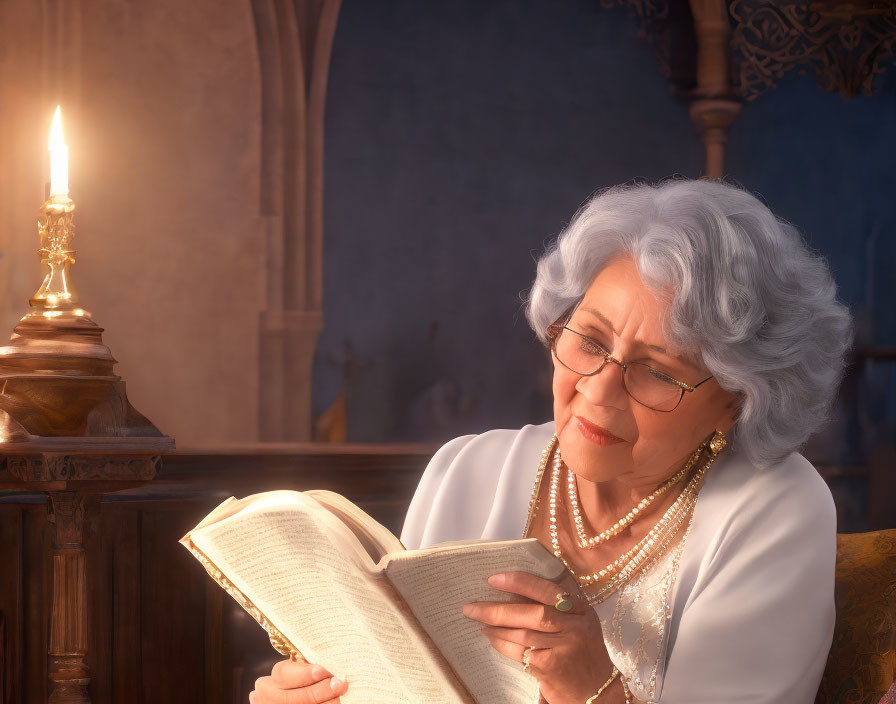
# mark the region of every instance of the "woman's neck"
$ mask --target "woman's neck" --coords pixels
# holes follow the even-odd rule
[[[632,483],[616,478],[601,482],[593,482],[574,474],[577,489],[579,506],[586,524],[591,529],[586,532],[597,532],[607,529],[623,518],[636,506],[679,470],[684,462],[678,464],[662,477],[658,479],[649,479],[636,483]],[[631,526],[647,526],[643,533],[650,528],[680,493],[685,483],[678,482],[641,511]],[[562,491],[568,491],[565,473],[560,485]],[[642,531],[635,528],[636,534]]]

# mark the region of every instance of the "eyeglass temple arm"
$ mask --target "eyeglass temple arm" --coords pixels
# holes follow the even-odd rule
[[[713,376],[715,375],[710,375],[710,376],[694,385],[693,387],[685,389],[685,390],[692,391],[707,381],[715,377]]]

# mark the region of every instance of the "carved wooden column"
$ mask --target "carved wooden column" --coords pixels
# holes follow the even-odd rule
[[[98,512],[100,499],[99,495],[71,492],[51,492],[48,497],[49,520],[54,526],[52,545],[53,591],[50,621],[48,677],[51,683],[49,702],[55,704],[89,704],[87,692],[90,677],[85,659],[87,653],[88,631],[86,556],[84,545],[85,521],[88,511]]]
[[[728,131],[741,112],[741,101],[729,78],[730,34],[728,0],[600,0],[604,6],[626,5],[640,26],[639,32],[653,47],[663,73],[669,80],[673,94],[690,103],[689,114],[706,151],[704,175],[711,178],[722,178],[724,174],[724,157]]]
[[[733,92],[729,78],[729,38],[730,32],[727,0],[690,0],[697,42],[697,81],[696,98],[691,102],[689,113],[706,152],[705,177],[721,179],[724,175],[724,159],[728,130],[741,113],[742,105]]]
[[[725,149],[729,129],[742,111],[742,106],[767,91],[791,70],[816,72],[820,89],[839,92],[844,99],[874,93],[876,80],[886,69],[887,64],[896,54],[896,4],[890,0],[814,0],[808,3],[803,0],[688,0],[687,4],[668,0],[600,0],[604,6],[627,5],[640,25],[639,35],[650,41],[675,94],[691,102],[690,114],[706,151],[706,177],[723,178]],[[686,18],[682,13],[682,4],[691,10]]]
[[[48,703],[53,704],[90,704],[88,689],[92,676],[87,665],[89,624],[92,616],[87,607],[89,584],[87,578],[86,530],[92,519],[99,516],[102,494],[144,485],[155,477],[161,464],[161,451],[172,448],[171,438],[161,437],[125,438],[23,437],[20,431],[11,442],[0,443],[0,489],[47,492],[48,519],[53,527],[51,542],[52,592],[47,639],[47,676],[49,680]],[[1,430],[7,430],[15,424],[5,412],[0,411]],[[35,634],[30,637],[41,638],[42,634]]]
[[[331,48],[341,0],[251,0],[258,42],[262,89],[262,159],[260,197],[260,211],[267,229],[267,309],[261,312],[259,322],[259,440],[307,441],[311,439],[311,371],[317,340],[322,327],[323,168],[324,113]]]

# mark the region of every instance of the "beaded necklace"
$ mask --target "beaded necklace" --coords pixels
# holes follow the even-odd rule
[[[692,519],[697,495],[707,472],[718,453],[710,440],[702,443],[682,470],[672,478],[683,476],[685,469],[690,469],[709,442],[711,449],[707,461],[697,470],[680,495],[644,539],[612,563],[590,575],[577,575],[560,550],[556,520],[558,484],[562,459],[559,452],[558,439],[555,434],[543,452],[530,499],[529,512],[523,537],[527,535],[540,503],[539,488],[550,457],[554,455],[552,479],[549,500],[550,505],[549,528],[554,553],[583,587],[597,583],[609,576],[593,595],[585,593],[591,606],[601,603],[642,568],[649,570],[666,551],[686,520],[689,528]]]
[[[679,472],[642,500],[625,516],[609,528],[593,536],[587,536],[578,503],[578,492],[574,473],[567,467],[567,478],[568,492],[578,538],[578,546],[583,549],[588,549],[596,547],[606,542],[626,528],[648,507],[660,496],[684,477],[698,459],[703,446],[700,446],[692,455]]]

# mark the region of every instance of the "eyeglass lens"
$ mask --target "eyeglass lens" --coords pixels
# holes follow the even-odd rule
[[[663,373],[645,364],[637,362],[631,362],[626,365],[623,377],[623,384],[627,393],[640,403],[655,410],[670,411],[677,407],[683,395],[683,389]],[[608,351],[591,339],[567,328],[561,328],[555,341],[555,354],[560,362],[575,373],[587,376],[600,372],[607,363]]]

